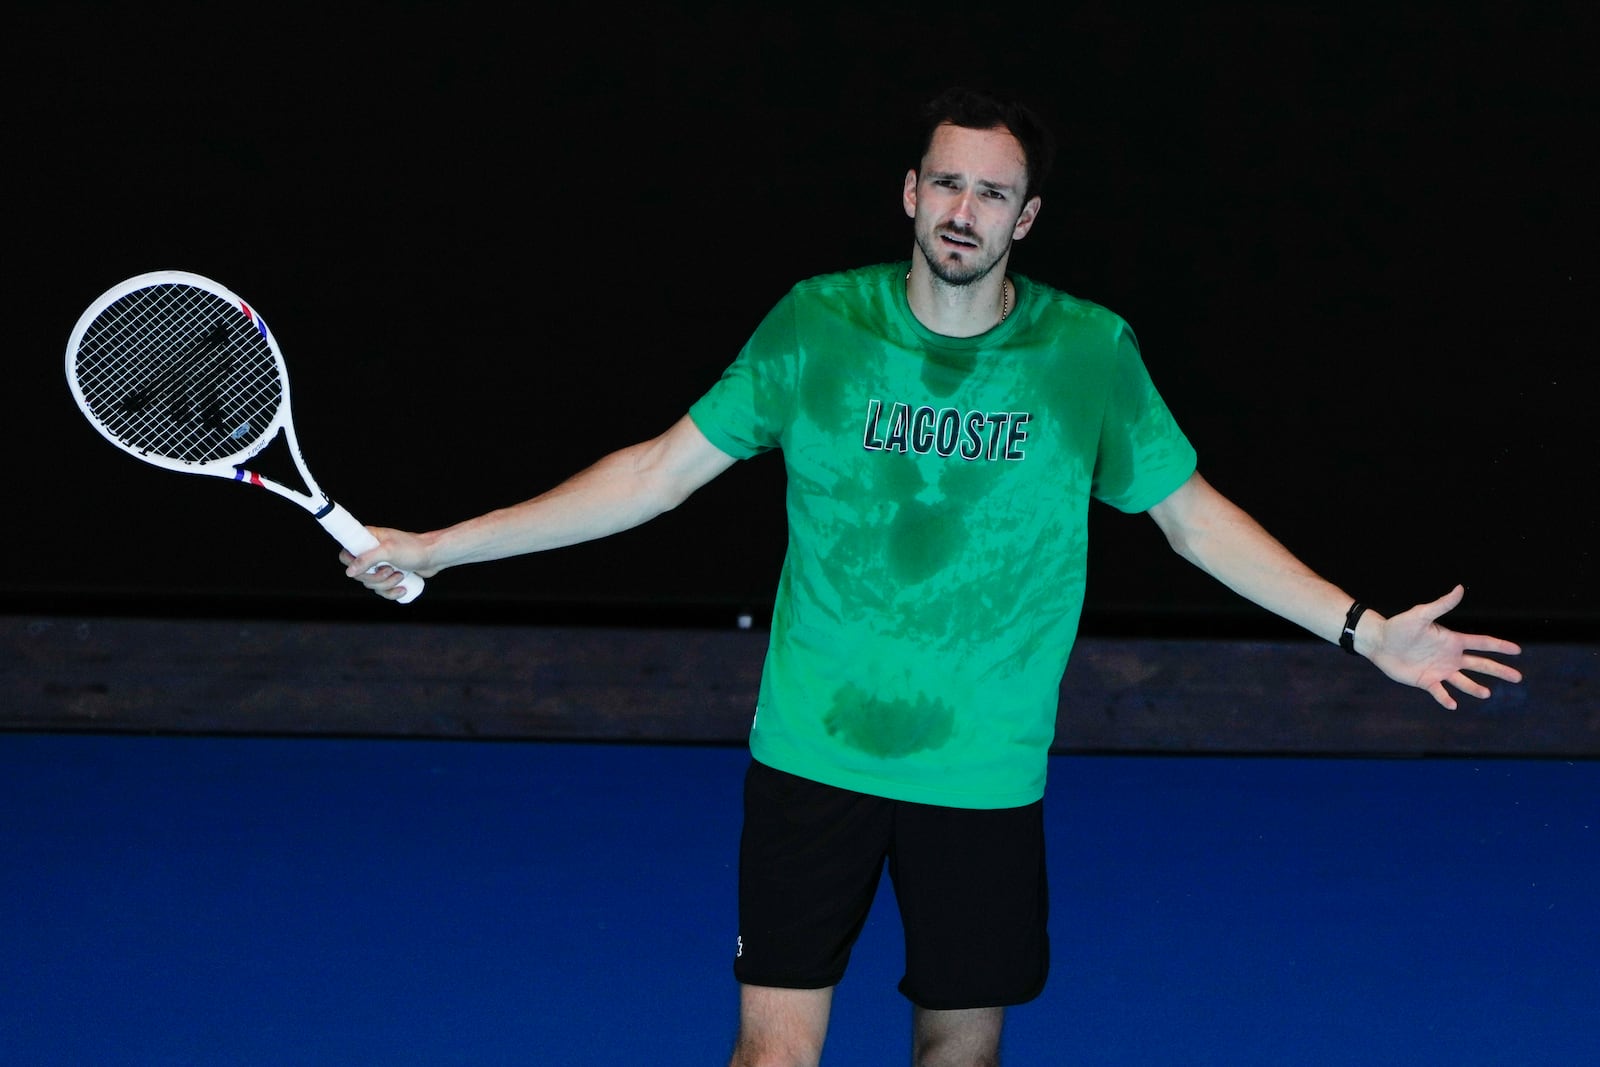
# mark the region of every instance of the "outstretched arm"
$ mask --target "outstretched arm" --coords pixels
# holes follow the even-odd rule
[[[1353,598],[1306,566],[1254,520],[1197,473],[1149,512],[1175,551],[1247,599],[1329,641],[1338,641]],[[1488,655],[1515,655],[1521,651],[1515,643],[1484,635],[1463,635],[1440,625],[1436,620],[1459,604],[1465,591],[1460,585],[1443,597],[1387,619],[1369,609],[1357,622],[1353,647],[1392,679],[1425,690],[1447,709],[1458,706],[1445,683],[1469,695],[1484,699],[1490,691],[1466,671],[1512,682],[1521,681],[1520,671]]]
[[[557,548],[599,538],[637,526],[677,506],[693,492],[729,467],[735,460],[710,443],[688,416],[684,416],[661,436],[614,452],[548,491],[514,506],[498,509],[440,530],[420,534],[370,526],[379,545],[355,557],[340,553],[347,574],[386,598],[395,599],[404,593],[396,566],[429,578],[448,567]],[[393,565],[367,573],[380,560]]]

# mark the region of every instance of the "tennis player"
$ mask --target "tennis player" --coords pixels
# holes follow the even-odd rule
[[[1196,453],[1151,381],[1132,330],[1116,313],[1009,270],[1011,250],[1038,222],[1053,139],[1025,104],[959,88],[940,95],[926,110],[920,159],[905,175],[901,198],[915,237],[910,259],[800,281],[775,305],[719,380],[662,435],[618,451],[533,499],[424,534],[372,527],[379,545],[346,562],[348,576],[393,599],[404,586],[380,559],[430,578],[449,567],[558,548],[631,528],[675,507],[737,460],[780,449],[787,469],[789,535],[750,742],[739,878],[739,926],[734,971],[741,985],[741,1019],[733,1065],[818,1064],[832,1000],[886,864],[904,922],[907,964],[900,989],[912,1004],[916,1064],[997,1064],[1005,1009],[1038,996],[1049,968],[1042,797],[1062,675],[1075,638],[1085,586],[1089,502],[1150,515],[1177,552],[1240,594],[1454,708],[1452,689],[1481,699],[1490,692],[1474,675],[1516,683],[1520,672],[1492,657],[1520,652],[1505,639],[1452,632],[1437,621],[1462,600],[1462,588],[1387,619],[1311,570],[1197,473]]]

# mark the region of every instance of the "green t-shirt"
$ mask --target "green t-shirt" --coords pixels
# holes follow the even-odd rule
[[[789,534],[750,744],[754,758],[778,769],[843,788],[902,800],[968,808],[1019,807],[1042,797],[1062,675],[1075,637],[1085,590],[1088,504],[1092,496],[1127,512],[1146,511],[1195,471],[1196,455],[1150,381],[1130,328],[1113,312],[1013,274],[1017,304],[1003,323],[975,338],[951,338],[928,331],[908,309],[903,262],[810,279],[797,285],[771,310],[723,376],[689,411],[710,442],[737,459],[779,447],[786,463]]]

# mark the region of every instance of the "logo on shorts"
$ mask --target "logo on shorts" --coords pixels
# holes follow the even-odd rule
[[[743,953],[743,947],[742,934],[736,938],[736,958],[741,958]]]

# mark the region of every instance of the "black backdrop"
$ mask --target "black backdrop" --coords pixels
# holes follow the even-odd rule
[[[365,522],[428,528],[531,495],[610,449],[662,430],[713,380],[772,302],[798,277],[909,254],[909,224],[898,207],[907,116],[928,92],[953,81],[998,84],[1030,93],[1063,134],[1063,161],[1039,224],[1014,255],[1012,268],[1114,308],[1136,327],[1154,377],[1200,451],[1202,470],[1319,570],[1389,610],[1468,584],[1462,618],[1529,641],[1592,637],[1597,616],[1594,494],[1596,99],[1589,4],[1223,5],[1144,13],[1123,5],[944,7],[588,6],[551,15],[437,3],[287,18],[282,10],[42,5],[11,14],[6,42],[8,412],[4,421],[10,558],[0,575],[0,606],[14,611],[720,623],[766,608],[784,545],[779,460],[743,463],[674,514],[603,543],[445,574],[408,608],[378,602],[339,576],[333,543],[293,506],[241,487],[147,468],[104,444],[75,411],[62,376],[63,344],[81,308],[118,279],[150,269],[183,268],[216,277],[259,307],[287,352],[302,445],[323,486]],[[1269,621],[1170,555],[1149,520],[1096,509],[1087,628],[1162,633],[1277,632]]]

